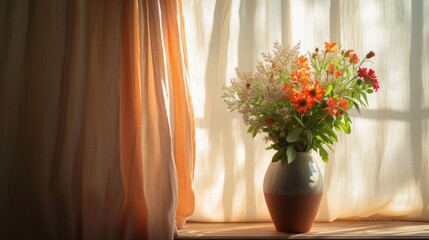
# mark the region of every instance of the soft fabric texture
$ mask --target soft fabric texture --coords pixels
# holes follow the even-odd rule
[[[194,128],[192,108],[187,83],[186,54],[180,1],[142,1],[132,0],[84,1],[45,1],[3,1],[0,5],[0,160],[0,239],[172,239],[177,225],[181,227],[194,208],[192,185],[194,158]]]
[[[338,219],[372,219],[429,220],[429,160],[427,147],[429,142],[429,67],[429,16],[429,1],[380,1],[376,0],[354,1],[339,0],[307,1],[288,0],[284,1],[197,1],[185,0],[184,8],[188,45],[190,88],[194,103],[196,130],[196,143],[195,187],[196,201],[195,212],[191,220],[200,221],[271,221],[263,198],[262,185],[264,174],[274,152],[263,150],[268,146],[259,135],[253,140],[238,113],[229,113],[221,98],[223,85],[228,84],[235,75],[235,66],[246,72],[254,68],[257,60],[262,60],[260,53],[271,51],[274,41],[290,46],[301,42],[302,54],[324,46],[324,42],[336,41],[345,49],[354,49],[361,59],[372,49],[376,54],[372,64],[366,64],[375,70],[381,86],[379,92],[369,97],[369,108],[362,110],[361,116],[355,111],[351,115],[352,135],[341,134],[328,164],[318,161],[324,173],[325,191],[317,221],[332,221]]]

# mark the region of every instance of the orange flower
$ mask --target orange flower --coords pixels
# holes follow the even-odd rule
[[[306,84],[310,82],[311,80],[311,72],[307,70],[303,69],[302,68],[301,79],[301,83],[305,85]]]
[[[284,89],[286,93],[286,97],[294,96],[293,95],[294,89],[294,85],[293,83],[289,84],[285,83],[283,86],[283,90]]]
[[[333,98],[328,98],[327,102],[328,106],[324,109],[328,111],[328,114],[332,116],[337,114],[338,110],[337,108],[338,104]]]
[[[331,62],[328,67],[327,72],[332,75],[336,74],[335,75],[336,78],[337,76],[337,78],[342,76],[342,71],[340,70],[336,70],[335,66],[333,62]]]
[[[335,66],[333,62],[331,62],[328,67],[327,72],[332,75],[335,73]]]
[[[317,82],[316,80],[315,83],[306,85],[303,91],[304,94],[308,95],[308,96],[316,101],[320,102],[322,100],[324,92],[325,92],[325,88],[318,88],[319,84],[318,80]]]
[[[293,72],[295,73],[291,73],[290,78],[291,81],[293,82],[297,82],[299,81],[301,76],[299,72],[297,71]]]
[[[346,99],[342,98],[338,98],[338,101],[334,101],[336,100],[332,98],[329,98],[327,101],[328,106],[324,109],[328,111],[328,114],[332,116],[335,115],[339,116],[343,114],[342,113],[341,109],[345,111],[349,110],[348,109],[348,103]]]
[[[299,68],[308,70],[311,68],[308,65],[308,59],[304,56],[300,56],[299,59]]]
[[[335,76],[338,78],[342,76],[342,71],[341,70],[337,70],[335,73]]]
[[[334,53],[338,52],[338,48],[336,44],[336,42],[325,42],[325,47],[327,52]]]
[[[327,102],[325,102],[329,105],[324,109],[328,111],[329,115],[333,116],[333,115],[337,114],[338,110],[337,108],[338,104],[335,100],[336,99],[330,98],[329,97]]]
[[[304,114],[311,109],[314,104],[315,100],[309,97],[307,94],[303,93],[295,93],[290,99],[291,103],[295,106],[295,111],[301,114],[302,115]]]
[[[345,111],[349,110],[348,109],[348,102],[347,100],[343,98],[339,98],[338,100],[339,106],[340,107]]]
[[[311,78],[311,72],[308,70],[301,68],[300,68],[295,71],[295,72],[290,75],[290,78],[292,82],[299,82],[303,84],[310,82]]]
[[[351,50],[350,55],[349,62],[352,64],[358,64],[360,60],[359,59],[357,55],[357,54],[352,51]]]

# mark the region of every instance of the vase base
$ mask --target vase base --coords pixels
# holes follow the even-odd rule
[[[304,233],[310,231],[311,228],[318,211],[323,193],[304,195],[299,195],[295,196],[274,194],[270,193],[264,193],[265,200],[267,204],[270,214],[277,231],[288,233]]]

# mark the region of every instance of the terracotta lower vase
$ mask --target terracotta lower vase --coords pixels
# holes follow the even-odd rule
[[[276,229],[280,232],[291,233],[302,233],[310,231],[319,209],[323,191],[323,177],[319,168],[312,156],[311,152],[298,152],[295,160],[289,164],[286,158],[281,161],[270,163],[265,176],[263,186],[265,200],[272,219]]]

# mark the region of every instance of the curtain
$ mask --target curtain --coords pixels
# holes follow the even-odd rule
[[[254,139],[248,134],[239,114],[228,112],[221,98],[223,85],[228,84],[235,75],[235,66],[246,72],[255,67],[257,60],[262,60],[261,52],[270,52],[276,39],[286,47],[301,42],[302,55],[327,41],[337,41],[344,49],[353,49],[362,57],[371,50],[377,53],[370,68],[375,68],[381,87],[378,93],[369,96],[369,107],[360,114],[356,112],[351,113],[352,135],[341,134],[328,163],[324,164],[318,157],[318,163],[324,174],[325,190],[317,221],[332,221],[338,219],[429,220],[429,159],[428,155],[429,131],[429,74],[428,70],[429,34],[429,3],[421,0],[411,1],[345,1],[341,0],[307,1],[288,0],[284,1],[196,1],[184,0],[184,9],[187,41],[191,43],[188,48],[190,80],[190,90],[194,103],[196,134],[196,158],[194,188],[196,199],[195,211],[190,220],[211,222],[228,221],[271,221],[263,198],[262,181],[273,152],[265,150],[266,145],[260,135]]]
[[[192,187],[194,156],[194,128],[192,108],[187,84],[188,78],[181,1],[146,1],[130,0],[88,1],[23,0],[19,1],[1,1],[0,6],[0,203],[0,239],[172,239],[176,226],[181,227],[194,209],[194,198]]]

